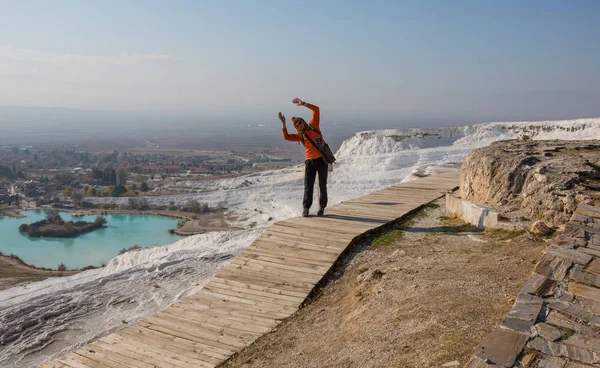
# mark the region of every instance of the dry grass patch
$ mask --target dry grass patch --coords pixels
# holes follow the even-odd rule
[[[349,262],[336,268],[337,277],[331,278],[329,283],[295,315],[282,323],[275,332],[266,335],[224,364],[222,368],[245,367],[250,359],[253,367],[278,368],[335,367],[346,368],[395,367],[413,368],[436,367],[453,360],[466,364],[476,345],[503,320],[533,267],[531,260],[539,257],[544,242],[529,239],[527,234],[495,234],[489,236],[453,219],[442,220],[443,209],[430,207],[394,227],[385,231],[381,236],[367,239],[357,247],[357,252],[349,256]],[[476,234],[489,242],[474,241],[466,235]]]

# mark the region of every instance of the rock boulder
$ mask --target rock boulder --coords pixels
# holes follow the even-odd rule
[[[487,147],[475,150],[469,154],[462,165],[460,181],[460,193],[463,198],[473,202],[492,205],[508,213],[518,212],[531,219],[544,221],[551,226],[557,226],[568,221],[579,203],[600,205],[600,141],[567,141],[557,140],[547,141],[511,140],[498,142]]]

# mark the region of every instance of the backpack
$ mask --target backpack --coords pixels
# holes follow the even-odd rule
[[[308,134],[306,134],[305,137],[321,154],[324,161],[328,165],[333,163],[336,161],[335,157],[327,143],[325,143],[323,139],[323,145],[318,145],[310,138]],[[308,123],[309,129],[317,133],[323,137],[321,132]]]

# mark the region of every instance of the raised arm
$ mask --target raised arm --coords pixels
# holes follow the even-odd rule
[[[292,101],[298,106],[304,106],[312,110],[313,114],[309,124],[313,126],[315,129],[320,130],[320,110],[318,106],[314,105],[311,104],[301,100],[298,98],[296,98]]]
[[[297,142],[300,140],[298,134],[289,134],[287,131],[286,123],[285,121],[285,117],[280,111],[278,116],[279,118],[282,123],[282,131],[283,137],[285,140]]]

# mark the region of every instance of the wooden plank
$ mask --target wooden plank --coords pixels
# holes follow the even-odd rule
[[[340,254],[346,247],[342,248],[341,244],[349,245],[343,241],[337,241],[327,240],[320,242],[315,241],[312,239],[304,239],[297,236],[284,233],[275,232],[269,229],[263,235],[260,239],[271,241],[285,242],[286,244],[303,249],[325,252],[336,254]]]
[[[154,368],[155,365],[147,363],[142,360],[137,359],[105,348],[104,343],[99,340],[78,350],[86,350],[100,356],[105,360],[110,360],[116,363],[122,364],[123,366],[139,368]]]
[[[274,235],[286,238],[293,241],[296,241],[308,244],[317,244],[320,246],[326,246],[330,248],[336,248],[340,252],[345,249],[352,238],[348,237],[334,237],[330,236],[326,237],[321,237],[317,234],[298,231],[298,229],[294,229],[282,226],[275,227],[275,225],[267,230],[266,236],[270,237]]]
[[[281,265],[271,264],[264,261],[257,260],[241,259],[235,258],[229,265],[232,267],[237,267],[240,269],[250,269],[279,277],[300,280],[315,284],[317,282],[322,278],[324,272],[319,273],[315,272],[303,272],[295,270],[290,270],[285,267],[287,266]]]
[[[59,360],[55,360],[50,362],[41,364],[40,367],[41,368],[69,368],[69,366],[65,364],[58,361]]]
[[[169,366],[185,368],[198,368],[199,365],[196,358],[191,358],[184,355],[174,354],[172,350],[168,350],[156,344],[149,345],[134,339],[130,339],[116,334],[112,334],[107,336],[105,340],[114,342],[116,344],[122,345],[146,357],[149,357],[157,361],[161,362],[162,366]]]
[[[272,316],[282,318],[286,318],[297,310],[292,307],[284,305],[272,303],[266,303],[261,301],[243,298],[237,296],[211,290],[203,289],[191,297],[196,298],[203,298],[210,297],[230,302],[237,303],[236,307],[243,308],[248,311],[254,311],[260,316]]]
[[[118,335],[125,336],[138,340],[155,341],[158,343],[168,347],[174,351],[184,354],[193,358],[198,357],[203,362],[213,364],[217,364],[229,356],[226,354],[220,353],[206,347],[205,345],[188,340],[166,334],[139,326],[131,326],[131,327],[117,332]]]
[[[229,283],[213,282],[211,280],[210,286],[211,288],[229,290],[249,295],[254,295],[263,297],[271,299],[271,298],[279,300],[283,305],[284,301],[287,305],[297,305],[303,301],[305,297],[292,296],[261,290],[256,289]]]
[[[323,231],[311,229],[310,230],[290,227],[288,226],[277,224],[275,224],[270,227],[269,232],[278,232],[296,236],[300,238],[307,239],[319,242],[327,240],[339,243],[346,245],[344,246],[340,246],[340,249],[344,249],[348,242],[355,236],[338,234],[333,234],[327,231]]]
[[[309,218],[303,218],[299,220],[279,222],[278,224],[280,225],[304,229],[313,229],[321,231],[326,231],[332,233],[346,235],[350,235],[354,237],[372,229],[376,226],[366,222],[354,221],[354,223],[347,223],[347,221],[328,221],[325,216],[316,220]]]
[[[280,262],[276,259],[272,260],[267,259],[267,257],[250,258],[241,254],[235,259],[236,263],[233,264],[241,263],[245,264],[257,264],[269,266],[280,269],[291,271],[295,273],[309,274],[314,275],[322,276],[330,268],[316,265],[311,265],[313,266],[303,264],[295,265],[293,263],[289,264],[288,262]]]
[[[313,283],[294,280],[282,280],[281,278],[268,275],[264,275],[259,272],[252,272],[247,269],[242,270],[235,268],[224,268],[219,271],[215,277],[218,277],[230,280],[251,283],[257,285],[277,288],[277,289],[295,292],[303,292],[307,294],[313,289],[314,285]]]
[[[178,366],[176,366],[156,359],[152,357],[139,352],[132,348],[123,344],[115,344],[112,338],[108,335],[94,343],[106,350],[112,351],[122,356],[126,356],[129,360],[129,364],[140,364],[135,366],[154,367],[174,368]]]
[[[192,345],[196,349],[197,349],[204,355],[212,356],[225,359],[233,353],[229,348],[225,349],[219,347],[212,344],[206,344],[204,339],[195,337],[189,338],[181,335],[186,335],[183,333],[175,332],[173,335],[169,329],[156,326],[155,326],[145,322],[139,323],[135,327],[162,334],[167,336],[171,336],[177,344]]]
[[[338,259],[338,253],[332,253],[308,250],[290,245],[284,245],[273,240],[259,240],[254,243],[252,247],[245,248],[254,251],[266,252],[278,255],[284,255],[288,258],[296,260],[310,261],[314,261],[325,264],[332,264]]]
[[[215,283],[234,286],[250,290],[254,290],[271,294],[281,295],[282,296],[295,298],[295,300],[301,299],[302,300],[306,298],[306,293],[302,292],[295,292],[284,290],[279,289],[274,287],[266,287],[249,283],[240,282],[235,280],[224,279],[216,277],[211,280],[211,283]]]
[[[279,226],[283,226],[310,231],[317,231],[326,232],[331,235],[336,234],[344,237],[349,236],[353,238],[362,233],[371,229],[371,226],[361,226],[361,224],[357,224],[353,226],[339,225],[331,225],[320,220],[325,217],[323,217],[316,220],[309,218],[304,218],[303,220],[295,221],[283,221],[278,223]],[[359,230],[364,229],[363,232]]]
[[[166,317],[157,318],[156,316],[152,315],[145,320],[138,323],[141,326],[148,328],[182,337],[183,334],[186,338],[225,350],[228,350],[232,353],[247,345],[242,339],[229,336],[227,337],[197,328],[195,328],[184,321]]]
[[[156,325],[168,327],[169,326],[176,326],[181,330],[198,336],[207,338],[231,348],[240,348],[248,345],[248,341],[253,341],[254,334],[228,330],[209,325],[208,323],[196,322],[183,317],[168,313],[164,310],[146,319],[148,322]]]
[[[96,362],[88,359],[84,357],[73,353],[70,353],[58,359],[61,363],[65,364],[73,368],[106,368],[106,366]]]
[[[326,214],[322,217],[318,217],[318,223],[322,224],[326,224],[332,226],[343,226],[353,228],[360,226],[366,228],[374,228],[386,224],[390,220],[380,219],[372,214],[369,216],[337,216],[330,213],[326,210]],[[311,221],[315,221],[311,218],[300,218],[298,223],[303,223]],[[335,210],[335,207],[331,208]]]
[[[228,285],[233,285],[253,290],[257,290],[265,292],[283,295],[290,296],[303,299],[307,297],[305,292],[296,292],[292,291],[284,290],[274,287],[265,287],[265,286],[248,283],[241,282],[234,280],[226,279],[215,277],[210,282],[216,283],[220,283]]]
[[[375,215],[379,217],[390,218],[399,218],[412,210],[416,207],[412,205],[401,205],[394,208],[389,208],[389,206],[381,205],[357,204],[347,203],[343,203],[337,206],[336,205],[336,210],[345,210],[356,214]]]
[[[121,368],[124,366],[120,363],[118,363],[108,359],[106,359],[100,355],[93,353],[88,350],[84,349],[80,349],[72,353],[78,355],[95,362],[99,363],[101,367],[117,368]],[[92,367],[92,365],[89,366]]]
[[[212,284],[205,285],[205,290],[223,295],[228,295],[247,300],[255,301],[263,303],[280,305],[284,307],[297,308],[300,304],[302,300],[298,298],[293,301],[282,299],[282,295],[264,293],[269,295],[267,296],[257,294],[261,292],[259,292],[247,289],[242,289],[217,283]]]
[[[228,321],[224,320],[219,321],[219,318],[210,317],[207,312],[190,309],[168,308],[157,313],[156,318],[173,318],[186,321],[195,328],[199,328],[225,335],[241,338],[245,340],[258,336],[270,331],[270,328],[266,328],[249,324],[242,324],[233,320]]]
[[[208,295],[208,291],[202,295],[195,294],[192,298],[198,302],[194,304],[194,308],[202,308],[201,302],[211,310],[216,309],[220,309],[226,312],[230,312],[239,315],[256,317],[257,320],[280,320],[286,318],[290,315],[290,312],[283,307],[278,305],[266,305],[244,300],[243,302],[239,302],[228,296],[221,298],[221,296],[217,294]]]
[[[181,315],[192,320],[207,321],[212,325],[245,331],[254,333],[258,332],[263,334],[270,331],[278,324],[276,320],[264,318],[259,320],[258,318],[241,312],[234,314],[230,312],[222,311],[217,309],[203,308],[195,308],[195,303],[184,305],[177,304],[166,310],[177,315]]]
[[[200,291],[133,325],[99,340],[44,366],[69,367],[179,367],[188,368],[193,367],[210,368],[216,366],[297,311],[299,306],[354,239],[391,222],[422,205],[442,196],[457,185],[459,172],[451,172],[398,185],[328,208],[324,217],[298,218],[279,222],[273,225],[237,257],[218,271],[216,276]],[[539,286],[532,291],[542,293]],[[593,262],[588,268],[596,269]]]
[[[172,355],[176,354],[177,357],[191,364],[195,364],[196,367],[210,368],[214,367],[221,362],[221,359],[198,353],[195,349],[192,348],[188,349],[169,340],[158,338],[147,333],[136,333],[129,330],[121,330],[114,334],[128,340],[141,342],[148,346],[156,347],[158,351],[167,351]]]
[[[279,262],[290,265],[297,265],[301,267],[314,268],[320,270],[327,271],[331,266],[333,262],[330,260],[325,260],[321,258],[317,259],[308,259],[296,257],[292,252],[286,252],[279,250],[280,251],[264,248],[254,247],[250,247],[243,250],[243,251],[239,254],[245,258],[253,259],[263,259],[272,262]]]

